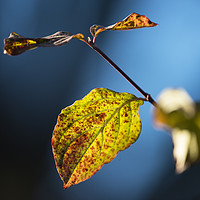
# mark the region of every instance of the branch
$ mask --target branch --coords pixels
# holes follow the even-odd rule
[[[100,50],[98,46],[94,43],[92,42],[90,38],[89,37],[87,42],[86,40],[83,41],[93,49],[100,55],[114,68],[132,85],[144,96],[145,100],[149,102],[154,106],[155,106],[156,108],[157,104],[151,96],[151,95],[147,93],[132,80],[125,72],[110,59],[104,52]]]

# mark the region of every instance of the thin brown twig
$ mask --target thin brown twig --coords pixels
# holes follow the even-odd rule
[[[130,84],[134,86],[144,97],[146,101],[150,102],[153,106],[157,107],[157,105],[156,101],[152,98],[150,94],[147,93],[132,80],[126,73],[111,60],[104,52],[100,50],[98,46],[94,43],[93,42],[89,37],[87,42],[86,40],[83,41],[93,49],[100,55],[113,67],[127,80],[128,80]]]

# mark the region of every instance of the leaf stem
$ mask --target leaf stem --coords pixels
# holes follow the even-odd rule
[[[125,72],[110,59],[104,52],[100,50],[98,46],[94,43],[92,42],[90,38],[89,37],[87,42],[86,40],[83,41],[93,49],[100,55],[113,67],[132,85],[144,96],[145,100],[149,102],[154,106],[155,106],[156,108],[157,104],[151,96],[151,95],[147,93],[132,80]]]

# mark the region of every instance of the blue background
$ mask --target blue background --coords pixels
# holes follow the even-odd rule
[[[120,92],[128,92],[140,96],[135,89],[97,54],[83,43],[77,40],[73,40],[65,46],[57,48],[39,48],[15,57],[3,55],[3,41],[13,31],[28,37],[42,37],[60,30],[76,33],[82,32],[85,37],[89,36],[89,27],[94,24],[109,25],[121,20],[133,12],[145,15],[160,25],[156,27],[140,29],[129,31],[109,31],[100,34],[97,39],[98,46],[112,59],[137,83],[146,91],[156,98],[162,90],[168,87],[184,87],[195,101],[200,99],[199,91],[200,53],[200,24],[199,20],[200,0],[170,0],[166,1],[152,0],[142,0],[138,1],[132,0],[109,0],[87,0],[83,1],[63,0],[27,0],[0,0],[0,36],[1,40],[0,47],[2,51],[0,55],[0,100],[1,132],[0,148],[1,152],[0,181],[1,198],[3,199],[60,200],[72,199],[77,200],[82,199],[86,200],[101,199],[107,200],[136,199],[142,200],[151,199],[200,199],[199,181],[200,177],[200,166],[196,165],[181,175],[176,175],[172,154],[172,142],[168,133],[155,129],[152,122],[152,107],[148,102],[140,108],[140,114],[143,126],[141,135],[136,143],[126,150],[119,153],[111,163],[106,165],[90,179],[64,191],[62,182],[56,170],[51,148],[51,137],[58,115],[63,108],[72,104],[75,100],[83,98],[89,91],[97,87],[104,87]]]

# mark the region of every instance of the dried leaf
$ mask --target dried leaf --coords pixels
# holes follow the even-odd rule
[[[38,38],[30,38],[24,37],[16,33],[12,32],[9,37],[9,38],[4,39],[4,54],[13,55],[18,55],[28,50],[34,49],[38,47],[54,47],[63,45],[67,43],[73,38],[79,39],[83,41],[84,37],[82,34],[73,35],[72,33],[61,31],[60,31],[46,37]]]
[[[152,22],[144,15],[140,15],[136,13],[132,13],[123,20],[112,25],[106,27],[99,25],[94,25],[90,27],[90,31],[94,38],[95,41],[95,39],[99,33],[104,31],[107,30],[127,30],[140,28],[149,27],[153,27],[157,25],[156,23]]]
[[[93,175],[105,164],[110,162],[114,159],[118,152],[127,148],[138,139],[141,129],[141,121],[138,113],[139,107],[144,102],[131,94],[125,93],[119,93],[103,88],[98,88],[93,90],[81,100],[76,101],[73,105],[63,109],[59,117],[53,133],[52,143],[53,151],[57,169],[64,183],[64,187],[67,188],[72,185],[77,184],[89,178]]]

